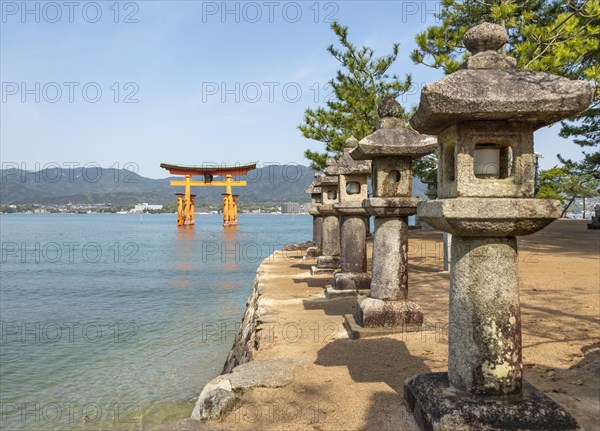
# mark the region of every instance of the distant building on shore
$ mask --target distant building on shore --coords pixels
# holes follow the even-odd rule
[[[147,203],[142,203],[140,204],[136,204],[132,211],[130,212],[140,213],[149,210],[161,210],[163,207],[163,205],[151,205]]]
[[[281,211],[282,214],[299,214],[300,212],[300,204],[297,202],[288,202],[282,204]]]

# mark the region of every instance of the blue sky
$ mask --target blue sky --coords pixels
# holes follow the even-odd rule
[[[413,64],[409,59],[416,33],[437,22],[432,14],[440,5],[433,1],[251,2],[148,1],[124,2],[40,2],[2,1],[0,70],[2,85],[0,156],[4,166],[17,164],[29,170],[47,166],[99,165],[103,167],[136,167],[141,175],[156,178],[169,176],[158,164],[162,161],[193,164],[212,163],[241,163],[249,161],[309,164],[303,155],[305,149],[321,150],[323,144],[306,140],[297,129],[306,108],[322,105],[330,92],[326,85],[339,67],[325,47],[337,41],[327,22],[333,19],[349,27],[351,41],[357,45],[369,45],[380,55],[387,54],[395,41],[401,44],[400,56],[390,72],[400,74],[411,73],[416,87],[399,101],[406,106],[418,104],[419,88],[442,77],[442,72]],[[557,163],[556,153],[579,159],[581,149],[558,135],[559,125],[536,132],[536,151],[542,153],[541,165],[544,169]]]

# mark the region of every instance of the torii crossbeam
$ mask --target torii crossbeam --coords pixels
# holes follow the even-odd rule
[[[224,166],[204,166],[180,165],[165,163],[160,164],[161,167],[167,170],[173,175],[184,175],[184,180],[170,180],[170,186],[185,186],[184,193],[176,193],[178,200],[178,226],[190,225],[194,225],[194,200],[196,195],[191,195],[191,186],[223,186],[226,188],[223,194],[223,226],[237,225],[237,201],[238,195],[232,195],[231,186],[246,186],[246,181],[235,181],[232,177],[244,175],[251,170],[256,169],[256,162],[242,165]],[[200,175],[204,176],[204,181],[195,181],[191,177]],[[213,181],[214,176],[220,176],[224,177],[224,181]]]

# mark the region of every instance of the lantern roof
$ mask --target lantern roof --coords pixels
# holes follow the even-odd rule
[[[321,194],[322,192],[322,190],[320,186],[317,186],[315,185],[316,181],[317,180],[313,181],[305,191],[305,193],[310,194]]]
[[[392,97],[385,97],[378,103],[378,113],[380,120],[377,130],[364,138],[353,148],[349,154],[354,160],[368,160],[382,157],[397,156],[401,156],[413,158],[417,158],[433,152],[437,147],[437,139],[432,136],[422,135],[415,131],[405,128],[405,121],[401,118],[403,111],[401,105]]]
[[[411,127],[422,133],[438,134],[446,128],[460,122],[483,120],[501,120],[530,122],[537,128],[545,126],[578,113],[588,108],[596,90],[592,83],[580,80],[575,80],[530,70],[517,69],[515,60],[510,57],[496,52],[507,42],[506,28],[497,24],[485,23],[474,27],[465,34],[463,41],[466,47],[473,55],[466,60],[457,71],[432,84],[427,84],[423,89],[418,109],[410,120]]]
[[[372,134],[362,139],[354,150],[350,153],[353,158],[357,160],[362,160],[393,156],[404,156],[412,158],[417,158],[431,153],[435,151],[437,147],[437,140],[434,136],[422,135],[415,131],[400,127],[395,128],[390,128],[378,129]]]
[[[339,180],[337,175],[324,175],[321,182],[320,186],[336,186],[339,184]]]
[[[348,175],[352,174],[363,175],[369,175],[371,172],[371,165],[370,161],[358,160],[355,159],[350,155],[351,151],[357,147],[359,143],[357,139],[352,137],[347,139],[343,150],[342,156],[337,160],[331,162],[325,170],[327,175]]]

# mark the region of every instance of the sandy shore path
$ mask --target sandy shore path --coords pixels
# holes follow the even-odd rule
[[[311,277],[309,271],[313,260],[302,260],[298,251],[278,252],[272,260],[264,263],[261,272],[262,290],[260,316],[260,349],[256,352],[255,361],[279,358],[303,358],[306,362],[295,369],[293,382],[282,388],[252,388],[244,392],[240,408],[209,424],[218,428],[242,430],[410,430],[416,428],[403,399],[403,383],[413,374],[447,370],[447,340],[445,330],[447,321],[449,274],[442,271],[442,233],[432,230],[410,231],[410,297],[421,305],[431,330],[415,333],[350,340],[343,324],[343,314],[352,312],[357,303],[355,298],[326,300],[323,291],[332,277]],[[588,231],[583,221],[560,220],[537,234],[519,239],[520,257],[519,263],[521,307],[523,327],[524,378],[566,408],[586,430],[599,430],[600,404],[600,231]]]

